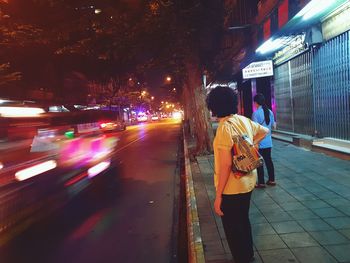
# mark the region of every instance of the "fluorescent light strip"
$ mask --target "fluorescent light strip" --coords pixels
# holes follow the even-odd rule
[[[110,166],[110,161],[104,161],[88,169],[88,177],[91,178],[95,176],[105,170]]]
[[[313,1],[311,3],[315,2],[315,4],[309,9],[307,10],[305,14],[303,14],[303,20],[306,20],[311,18],[317,14],[322,12],[328,8],[328,7],[334,3],[334,0],[323,0],[319,1]],[[316,3],[317,2],[317,5]]]
[[[22,170],[18,171],[15,175],[16,180],[21,181],[23,181],[35,176],[41,174],[45,172],[53,169],[57,167],[57,165],[56,161],[52,160],[51,160],[33,166]]]
[[[12,102],[9,100],[0,99],[0,104],[8,102]]]
[[[0,107],[0,115],[4,117],[29,117],[36,116],[45,112],[44,110],[40,108],[28,107]]]
[[[283,46],[283,41],[285,41],[285,37],[279,37],[281,38],[273,39],[271,38],[269,39],[259,47],[256,51],[262,54],[269,52],[275,51]]]
[[[323,11],[326,9],[336,1],[334,0],[312,0],[301,10],[297,13],[295,17],[298,18],[302,17],[303,20],[306,20]]]
[[[304,8],[299,11],[295,16],[296,17],[301,17],[303,16],[313,8],[320,2],[323,0],[316,0],[318,1],[313,0],[311,1],[307,4],[306,4]]]

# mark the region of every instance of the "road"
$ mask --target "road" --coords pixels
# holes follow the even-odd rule
[[[120,162],[119,169],[113,172],[115,179],[115,185],[109,185],[104,188],[92,189],[76,198],[60,212],[48,219],[35,224],[22,234],[0,249],[0,263],[37,262],[54,263],[71,262],[77,263],[130,262],[173,262],[176,234],[173,228],[176,223],[177,216],[174,207],[179,192],[177,158],[181,128],[180,122],[170,121],[154,123],[146,123],[129,127],[126,131],[117,133],[119,139],[117,156]]]

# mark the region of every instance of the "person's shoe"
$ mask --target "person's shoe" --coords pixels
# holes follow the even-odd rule
[[[266,184],[270,186],[275,186],[276,184],[276,182],[274,181],[267,181],[267,183]]]
[[[266,188],[266,185],[264,184],[256,184],[255,188]]]

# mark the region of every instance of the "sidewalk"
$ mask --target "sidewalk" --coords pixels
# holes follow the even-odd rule
[[[350,161],[339,159],[298,147],[286,142],[274,140],[274,147],[272,152],[275,168],[277,186],[254,190],[250,212],[250,217],[252,225],[256,263],[274,263],[294,262],[307,263],[350,262]],[[201,246],[196,253],[204,253],[197,258],[204,258],[206,263],[218,263],[231,262],[231,256],[226,241],[220,218],[214,214],[213,205],[215,190],[213,184],[213,155],[198,157],[190,163],[194,190],[195,199],[200,231],[195,232],[196,247]],[[193,141],[187,141],[188,148],[194,145]]]

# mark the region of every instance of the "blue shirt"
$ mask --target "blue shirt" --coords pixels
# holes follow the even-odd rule
[[[261,106],[253,113],[252,117],[252,120],[269,129],[269,133],[266,136],[259,144],[259,148],[263,149],[272,147],[272,140],[271,131],[274,124],[275,123],[274,116],[271,110],[269,110],[270,116],[270,121],[268,125],[267,125],[265,121],[264,112],[262,106]]]

